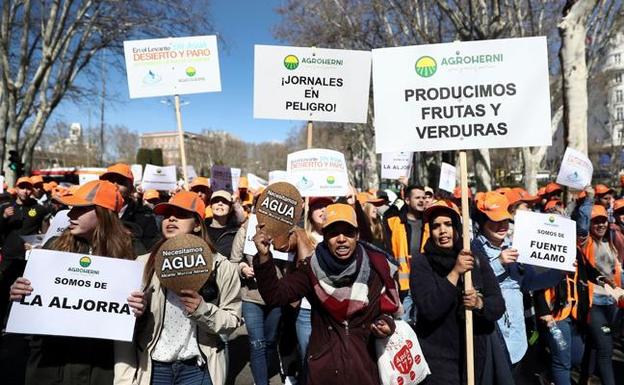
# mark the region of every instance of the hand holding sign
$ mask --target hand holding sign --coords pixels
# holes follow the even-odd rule
[[[276,249],[283,249],[289,241],[290,235],[290,231],[300,220],[303,208],[301,195],[297,189],[292,185],[286,182],[279,182],[271,185],[260,195],[257,204],[257,214],[258,223],[265,225],[266,234],[274,240]]]
[[[161,246],[156,255],[156,270],[162,286],[172,290],[178,294],[187,295],[183,292],[189,290],[197,292],[204,284],[207,280],[212,270],[212,253],[210,248],[204,240],[194,235],[188,234],[182,234],[168,240]]]

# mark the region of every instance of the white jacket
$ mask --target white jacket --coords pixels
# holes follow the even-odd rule
[[[242,324],[241,311],[240,282],[237,267],[220,254],[216,253],[213,257],[213,269],[218,265],[216,277],[216,282],[219,289],[218,299],[210,303],[202,301],[195,312],[188,317],[197,322],[197,341],[214,385],[225,385],[227,370],[227,357],[219,334],[228,335]],[[151,354],[160,335],[163,325],[166,296],[155,273],[145,291],[148,304],[148,309],[143,316],[138,319],[135,328],[135,335],[132,343],[124,342],[115,342],[115,373],[114,383],[118,385],[150,385],[152,370]],[[149,253],[136,258],[145,263],[149,257]]]

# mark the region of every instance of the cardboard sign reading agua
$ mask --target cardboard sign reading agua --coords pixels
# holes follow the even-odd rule
[[[113,258],[38,249],[33,249],[26,265],[24,275],[32,284],[33,292],[21,301],[13,303],[7,326],[7,332],[96,338],[127,341],[131,341],[134,333],[135,318],[127,302],[128,297],[132,291],[140,290],[144,265],[140,262]]]
[[[381,158],[382,160],[381,177],[383,178],[395,180],[401,177],[409,177],[411,172],[412,158],[413,154],[410,152],[400,152],[398,153],[383,153]]]
[[[254,57],[254,118],[282,119],[366,123],[369,97],[371,55],[369,51],[361,51],[299,47],[256,45]]]
[[[547,46],[545,37],[487,40],[373,49],[373,79],[376,149],[378,153],[401,151],[437,151],[467,149],[541,146],[552,144]]]
[[[593,172],[593,165],[591,161],[584,153],[568,147],[565,152],[556,181],[558,184],[570,187],[577,190],[582,190],[591,183]]]
[[[170,239],[163,243],[156,255],[156,270],[162,286],[170,289],[179,294],[181,290],[193,290],[198,291],[204,284],[209,277],[212,270],[212,253],[208,245],[204,240],[197,236],[189,234],[182,234]]]
[[[517,262],[526,264],[567,271],[575,272],[574,263],[576,259],[576,226],[575,222],[565,217],[553,214],[544,214],[527,211],[517,211],[514,220],[514,227],[513,248],[517,249],[520,255]]]
[[[297,187],[302,196],[346,196],[349,190],[349,182],[344,154],[336,151],[325,149],[310,149],[296,152],[289,154],[287,158],[287,170],[289,174],[290,181]]]
[[[124,41],[124,52],[130,98],[136,98],[221,91],[220,74],[216,35],[187,37]]]
[[[278,248],[288,239],[288,233],[291,228],[299,223],[303,209],[303,201],[299,192],[296,187],[286,182],[278,182],[268,186],[259,197],[256,206],[256,214],[258,222],[266,224],[266,232],[274,238],[274,242]]]

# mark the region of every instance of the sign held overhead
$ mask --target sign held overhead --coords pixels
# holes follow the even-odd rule
[[[551,145],[549,80],[546,37],[526,38],[489,40],[373,49],[373,78],[376,149],[378,153],[397,151],[430,151],[538,146]]]
[[[254,118],[366,123],[369,97],[371,55],[369,51],[360,51],[299,47],[256,45],[254,63]]]

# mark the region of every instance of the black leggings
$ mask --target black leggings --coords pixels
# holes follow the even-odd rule
[[[617,307],[614,303],[613,305],[593,305],[590,312],[590,321],[588,327],[588,336],[585,347],[582,368],[582,379],[588,378],[593,371],[593,367],[592,363],[595,349],[596,364],[599,376],[603,385],[615,385],[615,381],[612,362],[613,348],[613,338],[615,327],[614,323],[617,311]]]

